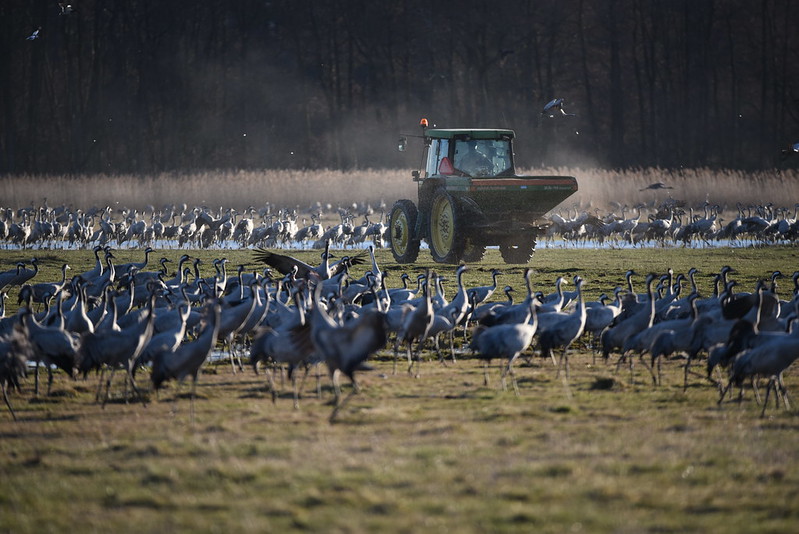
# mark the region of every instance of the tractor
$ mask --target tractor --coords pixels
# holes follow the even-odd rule
[[[397,263],[412,263],[417,260],[422,239],[427,242],[434,261],[442,263],[476,262],[482,259],[487,246],[498,246],[504,261],[510,264],[527,264],[535,251],[537,235],[542,228],[542,216],[578,190],[577,180],[570,176],[533,176],[517,175],[514,164],[513,143],[515,132],[510,129],[450,129],[428,128],[427,119],[421,119],[424,169],[412,171],[413,180],[418,183],[418,204],[409,199],[398,200],[391,209],[389,220],[390,246]],[[407,144],[407,136],[400,136],[399,151],[405,151]]]

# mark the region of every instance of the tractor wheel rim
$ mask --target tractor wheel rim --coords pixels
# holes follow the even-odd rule
[[[451,204],[445,197],[441,197],[435,204],[432,211],[432,237],[433,245],[438,254],[443,256],[449,253],[452,247],[454,218]]]
[[[408,220],[405,214],[401,212],[396,214],[392,230],[392,247],[398,254],[402,254],[407,250],[409,237],[408,224]]]

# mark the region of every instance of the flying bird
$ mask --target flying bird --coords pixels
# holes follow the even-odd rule
[[[669,189],[673,189],[673,187],[669,186],[662,182],[655,182],[639,190],[640,191],[650,190]]]
[[[41,27],[39,27],[31,33],[26,39],[27,40],[34,40],[38,38],[40,33]]]
[[[785,149],[781,149],[781,159],[784,160],[799,153],[799,142],[797,142]]]
[[[75,10],[72,4],[70,4],[63,2],[59,2],[58,4],[61,10],[59,15],[65,16],[69,15],[75,11]]]
[[[264,249],[256,249],[254,255],[255,260],[266,264],[275,269],[283,275],[289,275],[295,267],[297,270],[296,276],[299,278],[305,278],[312,272],[318,274],[322,280],[326,280],[344,271],[347,267],[360,264],[365,262],[365,252],[359,254],[355,256],[346,257],[335,263],[329,263],[329,259],[330,255],[329,250],[330,242],[328,239],[325,251],[322,255],[322,264],[317,267],[312,266],[302,261],[287,255],[277,254]]]
[[[541,115],[549,115],[549,117],[554,117],[557,110],[559,110],[562,115],[567,116],[575,116],[575,113],[568,113],[563,109],[564,99],[562,98],[557,98],[552,100],[546,104],[541,112]]]

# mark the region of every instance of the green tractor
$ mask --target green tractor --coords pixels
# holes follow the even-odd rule
[[[481,260],[488,245],[498,245],[504,261],[510,264],[527,264],[533,256],[542,216],[578,190],[576,178],[569,176],[519,176],[515,172],[512,143],[516,133],[509,129],[428,129],[426,119],[422,119],[424,150],[422,161],[425,165],[423,171],[413,171],[413,180],[418,183],[418,206],[410,199],[399,200],[392,206],[389,222],[390,240],[393,256],[398,263],[411,263],[417,260],[421,241],[425,240],[435,261],[441,263],[475,262]],[[407,139],[400,137],[399,150],[404,152]]]

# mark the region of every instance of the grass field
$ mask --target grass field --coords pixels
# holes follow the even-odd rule
[[[229,364],[207,364],[199,383],[195,418],[190,417],[188,387],[171,384],[147,405],[123,403],[120,378],[105,409],[93,402],[97,377],[73,382],[59,373],[51,397],[33,398],[31,376],[22,394],[11,395],[19,421],[0,411],[0,530],[5,532],[122,531],[274,532],[293,531],[362,532],[791,532],[799,520],[799,455],[796,413],[770,407],[764,420],[749,391],[743,402],[717,405],[717,388],[695,375],[684,393],[680,360],[666,362],[663,386],[653,389],[648,371],[637,365],[632,383],[627,367],[617,373],[615,362],[594,361],[590,350],[582,345],[572,353],[569,385],[556,378],[553,363],[534,357],[517,365],[520,396],[500,390],[497,365],[490,370],[491,384],[484,387],[482,366],[466,355],[443,366],[430,354],[418,379],[393,371],[391,351],[380,351],[372,363],[377,369],[360,375],[362,388],[332,426],[327,422],[332,394],[327,377],[322,378],[322,398],[317,398],[313,375],[306,381],[299,411],[293,409],[288,382],[274,405],[263,377],[248,369],[234,375]],[[796,248],[773,247],[760,249],[538,250],[532,263],[534,288],[549,292],[556,277],[583,276],[590,299],[623,283],[625,270],[635,268],[637,289],[643,289],[643,273],[699,267],[698,283],[704,296],[712,291],[711,276],[728,263],[736,268],[741,291],[778,269],[789,275],[799,265]],[[489,250],[484,261],[465,272],[467,286],[488,284],[492,267],[504,269],[500,282],[523,292],[521,266],[503,266],[497,250]],[[61,263],[68,262],[75,273],[89,268],[94,260],[90,251],[39,252],[43,280],[57,279]],[[396,286],[401,271],[418,272],[427,267],[454,274],[454,268],[430,263],[425,252],[415,266],[396,266],[387,251],[378,252],[378,260]],[[30,257],[31,251],[2,251],[2,265]],[[250,262],[247,251],[225,251],[233,266]],[[142,259],[137,251],[119,251],[118,262]],[[790,391],[797,387],[796,370],[789,370],[785,380]],[[209,260],[224,251],[189,252]],[[295,254],[309,261],[319,257],[316,251]],[[183,252],[166,251],[162,254],[174,260]]]

